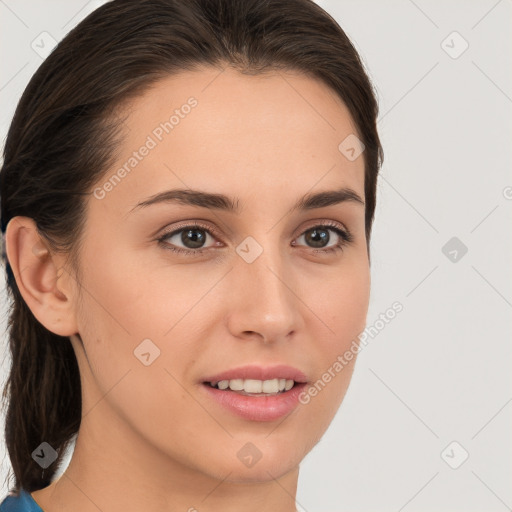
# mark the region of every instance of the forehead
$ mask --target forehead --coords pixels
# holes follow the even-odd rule
[[[125,106],[125,136],[119,150],[119,158],[113,171],[123,166],[128,172],[111,197],[133,205],[134,197],[148,196],[171,186],[198,188],[213,191],[236,192],[240,196],[260,186],[269,191],[273,189],[287,190],[295,195],[302,194],[318,184],[323,188],[345,185],[362,192],[364,184],[364,164],[362,156],[353,161],[346,158],[339,149],[340,143],[349,136],[358,133],[348,109],[334,91],[321,81],[293,71],[275,71],[259,75],[245,75],[232,69],[201,68],[195,71],[188,71],[159,80],[143,94]]]
[[[187,125],[193,125],[194,130],[210,131],[210,140],[217,140],[227,132],[239,139],[245,135],[276,132],[285,127],[290,131],[280,133],[279,139],[289,139],[302,133],[318,132],[318,139],[323,139],[328,134],[333,135],[335,140],[342,134],[356,133],[357,129],[346,106],[332,89],[318,79],[307,76],[299,72],[287,70],[271,71],[258,75],[246,75],[227,67],[223,70],[208,67],[180,73],[160,80],[142,95],[129,103],[127,107],[129,117],[127,123],[130,128],[148,131],[154,127],[154,123],[169,120],[176,109],[178,115],[188,117],[188,113],[179,111],[184,109],[188,99],[194,98],[198,104],[191,109],[190,120],[172,134],[177,137],[187,129]]]

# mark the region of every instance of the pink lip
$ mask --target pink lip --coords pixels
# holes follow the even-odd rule
[[[299,370],[290,366],[281,364],[282,365],[264,366],[251,365],[234,368],[202,379],[202,382],[217,382],[222,380],[243,379],[268,380],[277,379],[284,379],[293,380],[299,383],[303,383],[307,382],[307,378],[305,374]]]
[[[306,383],[295,384],[290,390],[271,396],[260,396],[242,395],[236,392],[229,390],[222,390],[212,387],[208,384],[202,384],[201,387],[208,395],[212,399],[231,412],[248,420],[255,421],[273,421],[291,413],[296,408],[299,403],[299,398],[300,394],[306,386]]]
[[[285,365],[264,366],[250,365],[231,369],[202,379],[201,387],[209,397],[231,412],[248,420],[255,421],[273,421],[291,413],[299,403],[299,397],[306,385],[307,381],[306,375],[298,369]],[[254,379],[258,380],[291,379],[296,383],[292,389],[273,395],[244,395],[228,389],[222,390],[213,387],[208,383],[233,379]]]

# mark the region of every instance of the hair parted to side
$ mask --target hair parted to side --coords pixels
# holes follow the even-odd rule
[[[58,44],[32,77],[17,106],[6,140],[0,177],[1,229],[4,234],[9,220],[18,215],[33,218],[40,234],[54,250],[67,253],[78,282],[80,237],[85,220],[85,200],[115,160],[121,132],[120,109],[127,101],[140,95],[158,79],[205,65],[215,66],[220,70],[228,65],[245,74],[257,74],[276,69],[296,70],[321,80],[335,91],[349,109],[365,147],[365,226],[368,248],[375,209],[377,178],[384,157],[376,126],[378,107],[373,88],[355,48],[335,20],[311,0],[115,0],[101,6],[82,21]],[[14,475],[14,484],[9,491],[18,494],[21,488],[33,492],[49,485],[62,462],[64,453],[79,430],[81,419],[81,386],[78,364],[69,339],[50,332],[36,320],[20,294],[11,268],[4,255],[8,289],[12,301],[8,325],[9,348],[12,364],[2,397],[6,408],[5,439]],[[45,440],[58,452],[58,459],[44,471],[32,457],[32,452]]]

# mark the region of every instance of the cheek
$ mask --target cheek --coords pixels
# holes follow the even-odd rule
[[[339,350],[362,332],[365,327],[369,303],[370,291],[370,269],[362,262],[352,266],[344,268],[339,273],[321,281],[324,285],[316,287],[316,291],[311,299],[314,310],[325,324],[324,331],[328,333],[328,341],[325,345],[325,353],[329,353],[333,350]]]
[[[153,266],[110,250],[101,255],[102,266],[90,267],[83,277],[84,288],[78,321],[79,333],[86,344],[87,360],[83,362],[90,367],[95,382],[101,393],[105,393],[114,386],[119,391],[110,395],[126,416],[130,408],[142,407],[153,418],[155,412],[152,408],[154,403],[174,404],[178,407],[184,397],[184,390],[179,384],[197,359],[197,346],[190,341],[204,338],[203,331],[209,318],[208,312],[212,305],[207,292],[218,277],[207,274],[202,278],[191,270],[181,269],[177,266]],[[155,390],[161,390],[161,394],[155,395]],[[132,419],[136,420],[138,412]]]
[[[88,357],[80,357],[81,373],[87,380],[83,390],[85,394],[84,410],[94,410],[94,418],[102,417],[114,422],[120,419],[161,448],[165,446],[165,440],[179,435],[187,418],[204,416],[204,411],[197,402],[193,401],[182,386],[184,380],[183,373],[196,360],[193,344],[187,343],[179,319],[183,316],[184,304],[180,300],[174,309],[172,302],[174,294],[168,291],[165,304],[155,299],[155,295],[145,292],[153,286],[145,280],[138,281],[122,279],[111,273],[98,273],[83,282],[90,292],[84,294],[80,311],[79,330]],[[187,424],[186,432],[201,435],[200,422]],[[178,322],[176,328],[171,330],[167,336],[162,335]],[[175,421],[178,416],[182,422]],[[143,286],[145,293],[140,293]]]
[[[359,335],[365,330],[369,302],[370,284],[370,269],[362,263],[350,267],[350,271],[341,272],[324,285],[317,287],[314,295],[310,295],[308,304],[318,317],[315,324],[323,335],[310,334],[314,344],[311,360],[315,362],[314,390],[305,397],[305,401],[309,400],[311,409],[318,409],[313,415],[317,414],[325,421],[329,421],[334,415],[346,392],[350,382],[359,349]]]
[[[211,270],[202,272],[196,265],[174,265],[163,258],[143,258],[134,251],[115,251],[115,247],[111,247],[99,258],[101,266],[92,267],[84,279],[89,292],[85,298],[89,304],[89,321],[94,320],[99,330],[109,336],[129,338],[132,343],[148,338],[164,343],[172,336],[175,326],[179,327],[181,321],[187,317],[189,311],[206,296],[213,283],[218,279]]]

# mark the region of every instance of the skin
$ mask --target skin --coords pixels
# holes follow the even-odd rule
[[[366,242],[364,205],[350,201],[314,210],[289,213],[291,206],[304,194],[349,187],[364,199],[364,155],[351,162],[337,149],[341,141],[357,131],[346,106],[325,84],[296,72],[280,71],[251,77],[229,69],[202,68],[163,79],[127,106],[126,132],[116,164],[105,175],[108,179],[165,119],[192,95],[199,103],[126,177],[101,199],[88,197],[86,225],[80,253],[80,288],[63,253],[53,253],[37,235],[33,220],[16,216],[7,227],[7,253],[21,293],[37,319],[50,331],[70,338],[78,360],[82,385],[82,422],[72,460],[61,478],[31,495],[45,512],[150,510],[251,511],[261,510],[294,511],[300,462],[324,434],[341,403],[349,385],[355,358],[307,405],[300,404],[287,418],[268,422],[250,421],[234,415],[204,395],[200,378],[241,365],[284,363],[300,369],[315,383],[365,328],[370,288],[370,273]],[[242,208],[240,215],[177,203],[159,204],[129,212],[137,203],[164,190],[187,187],[237,197]],[[199,219],[220,235],[209,235],[204,245],[212,248],[201,256],[190,257],[166,250],[155,236]],[[355,240],[334,253],[318,254],[306,231],[320,222],[330,221],[349,230]],[[264,249],[261,255],[249,265],[234,249],[249,235]],[[133,352],[147,337],[160,349],[160,356],[145,367]],[[263,454],[254,467],[245,467],[236,454],[249,441]],[[185,249],[179,235],[165,241]],[[331,247],[339,240],[335,232],[329,231]]]

